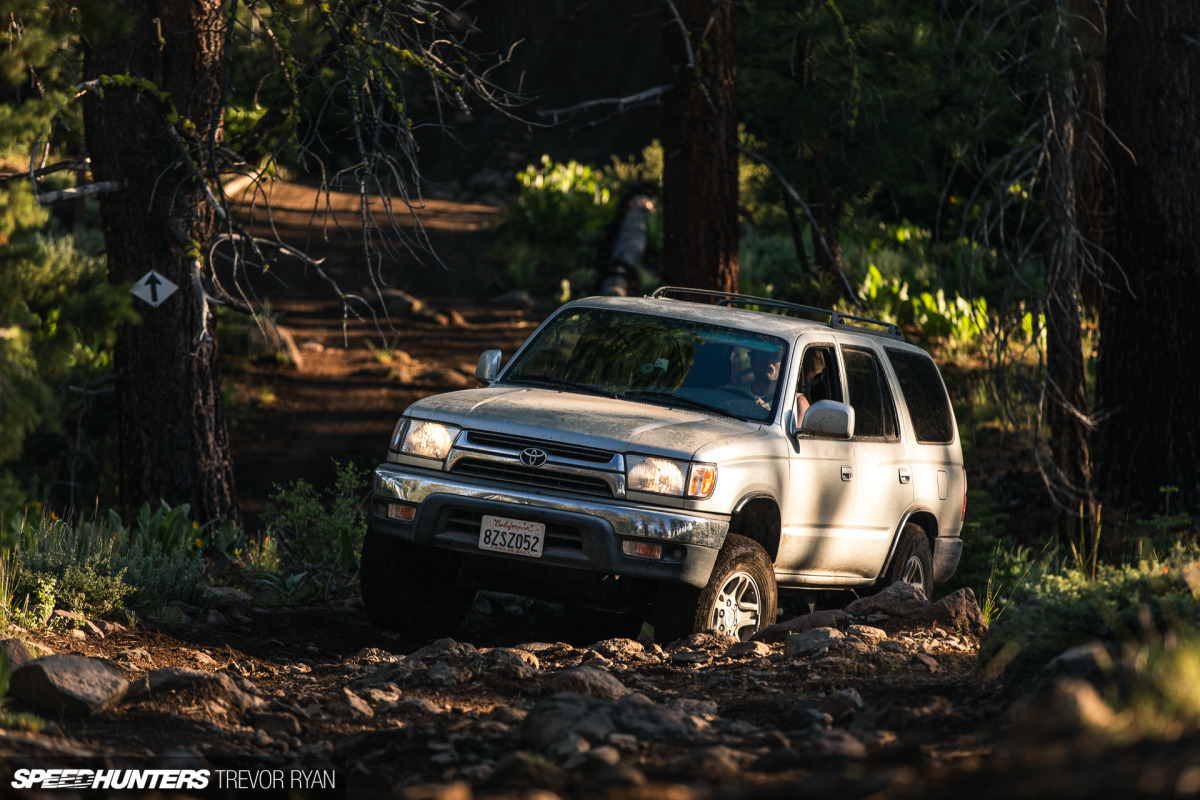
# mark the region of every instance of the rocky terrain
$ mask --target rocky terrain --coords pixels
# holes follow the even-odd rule
[[[665,645],[627,638],[572,644],[558,608],[501,595],[481,596],[458,638],[420,644],[371,630],[359,607],[267,609],[237,590],[216,589],[209,609],[182,609],[190,620],[171,628],[62,620],[81,627],[21,635],[4,643],[14,664],[9,708],[38,714],[49,723],[41,734],[8,730],[1,734],[8,772],[57,756],[105,763],[180,764],[266,769],[280,765],[333,770],[352,796],[401,794],[412,797],[524,796],[532,789],[564,796],[628,794],[682,797],[796,791],[818,796],[859,796],[901,791],[923,773],[960,767],[988,755],[994,722],[1004,709],[977,674],[976,657],[981,621],[972,597],[963,591],[932,605],[902,589],[858,600],[844,609],[793,617],[744,644],[705,633]]]

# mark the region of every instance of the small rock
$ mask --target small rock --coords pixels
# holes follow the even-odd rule
[[[715,745],[696,749],[683,758],[689,771],[695,770],[708,775],[734,775],[740,772],[741,764],[743,757],[741,753],[728,747],[720,745]]]
[[[817,754],[823,757],[854,759],[864,759],[867,755],[867,749],[854,735],[843,729],[834,728],[820,732],[814,743],[814,749]]]
[[[609,673],[591,666],[581,666],[557,672],[551,679],[551,686],[557,692],[570,692],[606,700],[617,700],[632,691]]]
[[[275,734],[286,734],[290,736],[298,736],[301,730],[299,721],[293,714],[278,712],[253,712],[246,715],[246,723],[254,727]]]
[[[531,653],[521,650],[506,648],[494,648],[486,653],[486,660],[493,670],[502,675],[516,679],[526,679],[532,677],[540,667],[540,663],[536,656]]]
[[[438,662],[431,665],[425,673],[428,680],[442,686],[449,687],[468,682],[476,676],[476,671],[467,665],[460,665],[444,662]]]
[[[51,616],[69,620],[78,628],[85,631],[100,639],[106,638],[103,630],[80,613],[62,609],[56,609]]]
[[[886,651],[898,653],[905,655],[912,653],[916,650],[916,645],[896,640],[888,639],[879,642],[879,648]]]
[[[133,648],[118,652],[111,659],[123,666],[139,668],[153,666],[153,659],[149,652],[142,648]]]
[[[674,663],[691,666],[702,666],[712,662],[712,657],[709,653],[686,650],[682,650],[676,652],[671,655],[671,659]]]
[[[218,663],[211,657],[202,651],[186,649],[182,649],[179,654],[202,666],[214,666]]]
[[[853,688],[845,688],[829,695],[820,703],[820,710],[830,715],[835,721],[843,718],[863,708],[864,702],[860,694]]]
[[[610,659],[617,660],[630,660],[644,653],[645,649],[641,643],[627,638],[615,638],[603,640],[592,645],[589,649],[593,650]]]
[[[363,719],[374,718],[374,712],[370,705],[358,695],[347,687],[343,687],[340,691],[336,692],[326,706],[330,710],[336,713],[354,718]]]
[[[229,620],[217,609],[213,608],[208,611],[205,620],[206,624],[212,627],[219,628],[225,628],[229,627]]]
[[[843,639],[844,635],[835,628],[821,627],[787,635],[785,642],[785,655],[790,658],[802,657],[821,652],[827,649],[833,644]]]
[[[12,673],[10,689],[13,695],[31,704],[50,709],[64,716],[90,716],[103,713],[121,702],[129,686],[119,671],[100,660],[65,654],[49,656],[25,662]]]
[[[734,658],[736,659],[758,657],[765,657],[770,655],[771,649],[769,645],[762,641],[747,641],[745,642],[739,642],[729,647],[724,654],[726,658]]]
[[[856,624],[850,626],[847,630],[847,634],[869,642],[878,642],[887,638],[887,633],[882,629],[870,626]]]
[[[97,620],[94,624],[107,636],[129,631],[126,626],[118,622],[102,620]]]
[[[918,652],[912,655],[912,662],[921,665],[930,673],[937,673],[939,664],[933,657],[922,652]]]
[[[5,656],[10,669],[15,669],[19,667],[23,664],[34,659],[35,655],[22,640],[13,638],[0,640],[0,650]]]

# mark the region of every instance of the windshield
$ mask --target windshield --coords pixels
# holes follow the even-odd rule
[[[781,380],[781,364],[787,361],[787,344],[779,338],[697,322],[609,310],[582,308],[560,314],[541,328],[504,374],[504,383],[542,386],[712,412],[763,422],[774,416]]]

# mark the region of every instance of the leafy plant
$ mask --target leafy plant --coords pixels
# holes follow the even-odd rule
[[[274,536],[291,563],[330,565],[347,572],[353,568],[365,534],[366,512],[363,502],[369,471],[355,467],[352,463],[340,464],[335,460],[335,480],[333,486],[320,493],[304,479],[295,480],[286,490],[276,485],[276,492],[269,497],[263,516],[270,534]]]

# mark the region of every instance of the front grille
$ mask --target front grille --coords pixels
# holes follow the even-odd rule
[[[469,431],[466,440],[466,446],[488,447],[516,452],[532,447],[538,448],[544,451],[550,456],[606,465],[612,460],[614,453],[599,449],[554,442],[550,442],[491,432]]]
[[[546,524],[545,541],[545,548],[557,548],[581,551],[583,547],[583,534],[580,528],[559,523],[549,522]],[[482,525],[483,513],[460,509],[451,509],[445,523],[444,532],[474,536],[478,536]]]
[[[501,463],[470,458],[463,458],[454,464],[452,472],[456,474],[540,488],[608,497],[613,497],[613,492],[608,483],[599,477],[558,472],[551,467],[531,468],[515,463]]]

